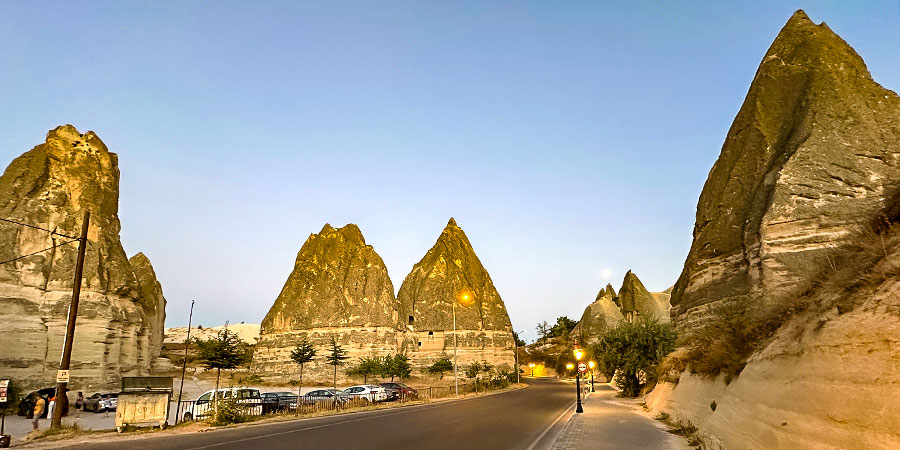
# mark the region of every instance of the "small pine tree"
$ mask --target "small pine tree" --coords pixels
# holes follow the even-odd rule
[[[329,354],[325,356],[327,364],[334,366],[333,386],[336,391],[336,375],[338,366],[344,365],[346,360],[350,357],[346,355],[346,351],[339,345],[333,337],[331,339],[331,347],[329,350]]]
[[[433,374],[439,374],[441,380],[443,377],[445,372],[453,371],[453,364],[449,357],[444,356],[439,359],[433,364],[426,369],[428,373]]]
[[[383,362],[381,358],[371,356],[369,357],[360,358],[359,363],[355,366],[350,368],[345,372],[349,375],[360,375],[364,377],[364,384],[367,383],[367,377],[382,372]]]
[[[304,364],[311,362],[316,355],[317,351],[307,339],[303,339],[291,353],[291,360],[300,366],[300,378],[298,384],[298,391],[297,406],[296,410],[299,415],[299,406],[302,387],[303,371]]]
[[[225,328],[215,336],[205,341],[198,340],[199,354],[198,359],[205,367],[217,370],[216,385],[216,389],[213,396],[213,404],[214,410],[217,415],[217,402],[221,371],[222,369],[231,370],[249,362],[251,354],[247,345],[234,333]]]

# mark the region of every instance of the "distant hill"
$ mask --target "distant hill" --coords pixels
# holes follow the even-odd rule
[[[230,324],[227,326],[229,331],[236,333],[240,339],[249,344],[256,344],[259,336],[260,328],[260,324],[251,324],[242,323],[238,324]],[[186,338],[188,327],[173,327],[165,329],[165,333],[164,344],[178,344],[183,343]],[[191,327],[190,338],[197,338],[204,340],[215,337],[225,326],[217,326],[215,327],[204,327],[200,328],[196,327]]]

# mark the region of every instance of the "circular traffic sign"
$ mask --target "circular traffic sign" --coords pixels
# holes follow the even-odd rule
[[[582,373],[586,372],[587,370],[587,365],[583,362],[579,362],[578,365],[578,371]]]

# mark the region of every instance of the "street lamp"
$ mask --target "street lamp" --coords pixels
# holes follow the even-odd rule
[[[454,372],[455,394],[458,397],[458,375],[457,352],[457,344],[456,321],[456,316],[455,312],[456,308],[456,303],[458,302],[464,305],[471,304],[471,295],[467,291],[463,291],[460,295],[458,299],[452,302],[453,327],[454,345]]]
[[[577,401],[576,413],[583,413],[583,410],[581,401],[580,378],[580,371],[576,371],[576,376]],[[574,353],[576,361],[580,361],[583,355],[583,351],[579,348],[575,348]]]
[[[529,363],[528,365],[531,371],[531,376],[534,377],[534,370],[535,364],[533,363]]]
[[[588,365],[590,369],[591,373],[591,391],[589,392],[595,392],[594,389],[594,374],[595,362],[593,361],[589,361]]]

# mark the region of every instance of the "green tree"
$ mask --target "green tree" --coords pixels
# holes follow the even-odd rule
[[[482,367],[481,362],[475,361],[466,368],[464,373],[467,378],[477,378],[478,374],[482,371]]]
[[[298,384],[298,391],[297,406],[296,410],[299,415],[299,406],[302,387],[303,372],[304,364],[311,362],[316,355],[317,351],[311,343],[306,339],[304,339],[298,343],[296,347],[291,353],[291,360],[300,366],[300,378]]]
[[[440,374],[440,379],[442,379],[445,372],[453,371],[453,364],[449,357],[443,356],[426,369],[428,373],[433,374]]]
[[[656,368],[665,356],[675,349],[676,333],[670,324],[660,322],[655,318],[639,317],[634,322],[623,321],[618,326],[604,334],[599,343],[592,348],[597,358],[600,370],[609,380],[615,375],[615,381],[622,387],[624,396],[635,397],[639,395],[642,387],[654,384],[656,380]],[[641,374],[644,374],[645,381],[641,382]]]
[[[333,337],[331,339],[331,347],[329,350],[329,354],[325,356],[326,362],[334,367],[333,387],[336,391],[336,380],[337,368],[345,363],[345,361],[351,357],[346,355],[346,351],[339,345]]]
[[[221,370],[223,369],[228,370],[234,369],[250,361],[251,354],[247,345],[239,338],[237,334],[230,331],[226,327],[214,337],[204,341],[198,339],[197,343],[199,350],[198,358],[199,362],[207,368],[217,370],[216,383],[216,389],[213,396],[213,403],[214,411],[217,415],[217,401]]]
[[[400,353],[394,355],[393,360],[391,375],[391,382],[396,375],[400,380],[409,376],[412,370],[412,366],[409,362],[409,359],[407,355]]]
[[[542,321],[536,326],[536,330],[539,337],[539,339],[545,339],[549,336],[550,330],[550,326],[547,321]]]
[[[577,321],[570,319],[566,316],[562,316],[557,318],[557,323],[552,326],[549,331],[548,335],[551,337],[563,337],[567,336],[573,330],[577,323]]]
[[[377,374],[382,372],[383,360],[378,357],[371,356],[360,358],[359,363],[355,366],[350,368],[345,372],[349,375],[360,375],[364,377],[364,384],[367,383],[367,376]]]

